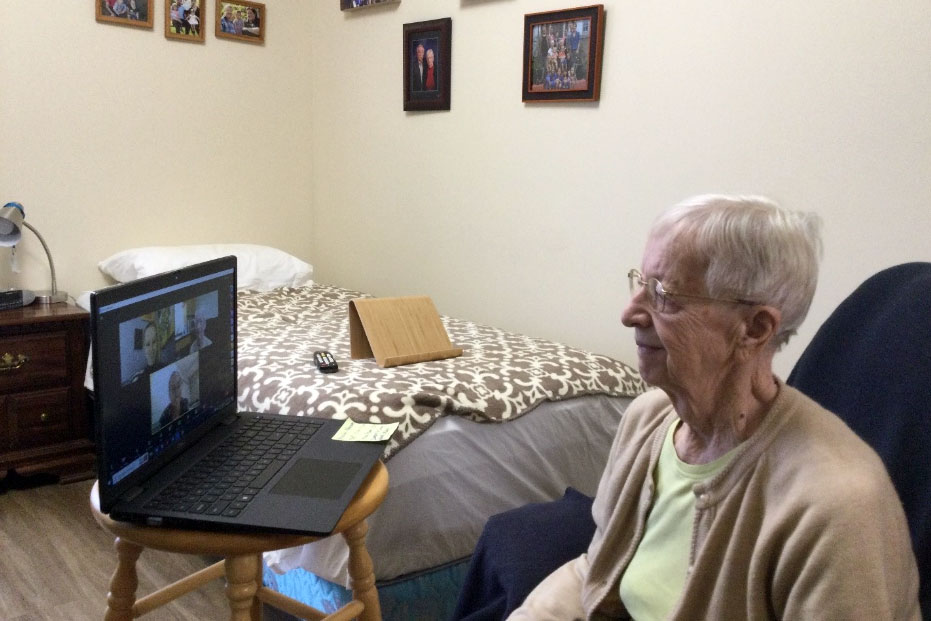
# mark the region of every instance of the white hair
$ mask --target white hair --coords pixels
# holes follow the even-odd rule
[[[780,328],[774,339],[775,348],[781,348],[797,330],[807,315],[817,284],[819,263],[822,253],[821,222],[816,213],[786,210],[768,198],[757,196],[700,195],[686,200],[664,211],[653,224],[651,235],[671,231],[675,240],[685,252],[705,264],[705,284],[709,295],[713,297],[743,299],[772,306],[780,310],[782,318]]]

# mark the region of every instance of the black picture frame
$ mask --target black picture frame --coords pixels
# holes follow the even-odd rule
[[[451,17],[428,21],[403,24],[403,107],[405,111],[434,110],[450,110],[451,60]],[[422,63],[418,63],[418,49],[421,45],[424,49]],[[433,74],[431,78],[428,65],[432,56]]]
[[[590,6],[554,11],[526,14],[524,24],[522,102],[532,102],[599,101],[604,33],[604,4]]]

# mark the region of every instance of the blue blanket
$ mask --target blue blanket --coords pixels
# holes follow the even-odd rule
[[[563,564],[584,553],[594,534],[595,526],[591,513],[593,499],[569,487],[561,499],[545,503],[532,503],[492,517],[488,521],[476,546],[452,619],[457,620],[479,621],[503,619],[522,603],[527,594],[550,573]]]

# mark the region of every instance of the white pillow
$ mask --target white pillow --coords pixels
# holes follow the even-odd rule
[[[118,282],[125,282],[163,272],[177,269],[222,256],[233,255],[237,256],[237,274],[238,288],[265,291],[284,286],[293,287],[312,284],[312,266],[305,262],[285,252],[272,247],[248,244],[214,244],[210,245],[160,246],[129,249],[115,254],[97,264],[100,270]]]

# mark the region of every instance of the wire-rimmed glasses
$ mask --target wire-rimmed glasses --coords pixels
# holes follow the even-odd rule
[[[661,282],[655,278],[644,279],[643,275],[638,269],[631,269],[628,273],[629,284],[631,296],[635,297],[642,289],[646,291],[648,301],[653,309],[659,312],[665,312],[667,297],[684,298],[715,302],[734,303],[746,305],[756,305],[756,302],[743,299],[727,298],[718,298],[673,292],[666,290]]]

